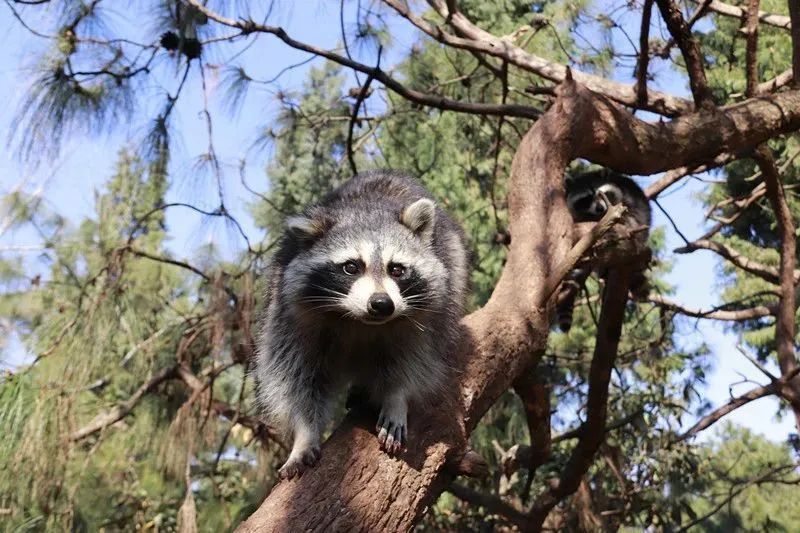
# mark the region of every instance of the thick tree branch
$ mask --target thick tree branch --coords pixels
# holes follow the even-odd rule
[[[647,76],[650,57],[649,34],[653,4],[654,0],[644,0],[640,29],[639,48],[639,54],[635,71],[636,83],[637,105],[642,107],[647,101],[647,96],[648,92],[647,85]]]
[[[787,0],[791,23],[790,29],[792,42],[792,58],[793,80],[793,85],[798,86],[800,78],[800,3],[796,0]]]
[[[758,93],[758,66],[757,55],[758,33],[758,13],[760,0],[748,0],[748,9],[744,29],[746,37],[746,95],[751,98]]]
[[[694,37],[689,26],[684,18],[678,5],[671,0],[655,0],[670,33],[680,48],[686,67],[695,104],[697,108],[712,109],[714,105],[711,92],[706,77],[704,67],[704,61],[698,40]]]
[[[747,15],[747,10],[737,6],[732,5],[716,0],[712,0],[708,7],[708,9],[716,13],[727,16],[737,18],[744,21]],[[758,20],[765,24],[788,30],[792,27],[790,17],[758,11]],[[696,4],[700,4],[703,0],[691,0]]]
[[[780,275],[780,296],[776,318],[776,347],[778,362],[782,375],[789,375],[797,370],[798,364],[795,348],[796,323],[795,319],[796,299],[795,277],[796,259],[796,240],[795,225],[772,153],[766,145],[762,145],[755,151],[755,159],[759,166],[763,175],[768,197],[776,217],[781,244]],[[784,397],[788,399],[794,412],[798,429],[800,432],[800,380],[787,381],[787,386],[782,391]]]
[[[586,419],[582,426],[581,435],[558,481],[536,499],[530,514],[527,531],[540,531],[542,526],[550,511],[564,498],[577,490],[581,481],[594,460],[595,454],[605,438],[608,395],[608,388],[620,337],[632,270],[627,268],[615,268],[610,270],[603,294],[603,302],[598,326],[594,352],[589,372],[588,381],[589,385],[586,410]]]

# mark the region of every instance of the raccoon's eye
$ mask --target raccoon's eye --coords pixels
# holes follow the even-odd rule
[[[358,274],[360,270],[359,264],[355,261],[348,261],[343,264],[343,271],[348,275],[352,276]]]
[[[396,278],[401,278],[405,274],[406,270],[404,266],[399,264],[390,264],[388,269],[391,277]]]

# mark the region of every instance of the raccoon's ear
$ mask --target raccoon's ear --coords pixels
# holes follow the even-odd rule
[[[287,229],[289,234],[298,239],[304,241],[312,241],[322,236],[328,228],[328,225],[324,219],[319,217],[311,217],[303,215],[290,216],[286,221]]]
[[[435,219],[435,205],[432,200],[425,198],[421,198],[406,207],[401,214],[401,223],[410,229],[414,233],[423,237],[428,238],[432,235]]]

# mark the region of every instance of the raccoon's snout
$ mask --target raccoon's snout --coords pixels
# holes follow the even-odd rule
[[[395,306],[390,296],[386,293],[378,293],[371,295],[368,301],[368,313],[372,316],[380,318],[387,318],[391,316],[395,310]]]

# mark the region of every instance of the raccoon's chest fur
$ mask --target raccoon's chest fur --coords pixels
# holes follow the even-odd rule
[[[378,326],[361,326],[339,322],[335,322],[321,329],[318,338],[320,358],[325,359],[321,363],[342,375],[342,382],[365,382],[385,373],[389,369],[403,364],[400,354],[417,344],[416,334],[396,325]]]

